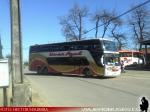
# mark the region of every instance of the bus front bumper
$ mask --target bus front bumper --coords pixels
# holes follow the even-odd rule
[[[120,66],[106,66],[105,69],[104,77],[116,77],[120,75],[121,74],[121,70]]]

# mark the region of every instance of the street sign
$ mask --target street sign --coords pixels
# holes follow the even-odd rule
[[[9,70],[8,59],[0,59],[0,87],[8,87],[9,85]]]

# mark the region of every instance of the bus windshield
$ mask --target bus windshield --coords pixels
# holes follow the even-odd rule
[[[107,65],[114,65],[118,66],[119,64],[119,54],[105,53],[104,56],[104,64]]]
[[[116,43],[112,41],[107,40],[103,40],[104,48],[106,51],[117,51],[118,50],[117,47]]]

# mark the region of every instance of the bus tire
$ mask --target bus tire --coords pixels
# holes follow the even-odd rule
[[[47,73],[48,75],[48,68],[46,67],[44,67],[42,71],[42,73],[46,75]]]
[[[134,62],[133,65],[137,65],[137,62]]]
[[[91,77],[92,75],[91,70],[89,68],[85,68],[83,71],[84,76],[87,77]]]
[[[41,67],[39,65],[37,68],[37,74],[41,74]]]

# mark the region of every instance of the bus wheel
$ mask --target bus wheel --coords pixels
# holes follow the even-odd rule
[[[83,73],[85,77],[89,77],[92,76],[91,72],[89,68],[85,68],[83,71]]]
[[[133,65],[137,65],[137,62],[134,62]]]
[[[41,67],[39,65],[37,68],[37,74],[41,74]]]
[[[42,71],[43,74],[48,74],[48,68],[46,67],[44,67]]]

